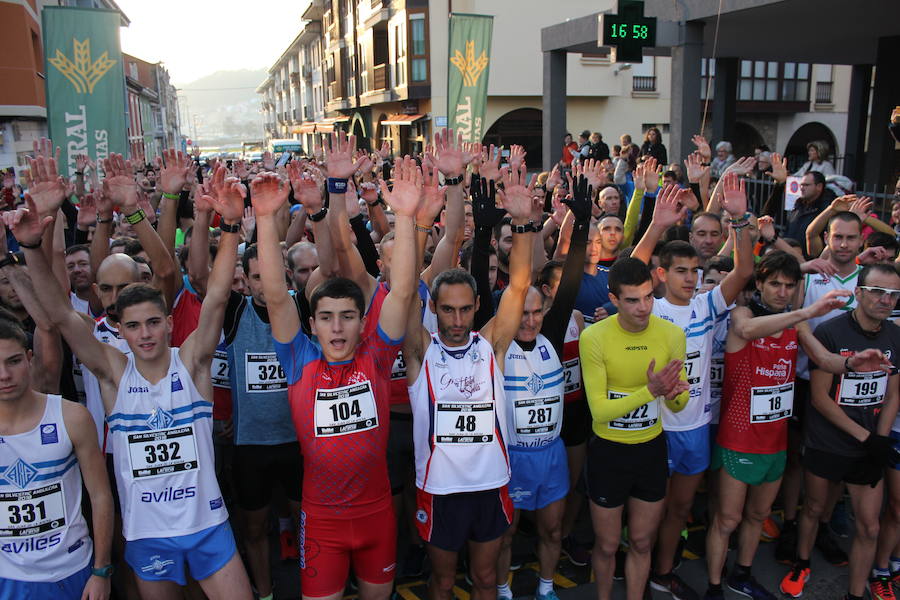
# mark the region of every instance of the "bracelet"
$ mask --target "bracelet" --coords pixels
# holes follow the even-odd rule
[[[0,269],[5,268],[3,267],[18,265],[19,261],[15,253],[8,252],[6,256],[0,260]]]
[[[336,194],[346,194],[348,180],[345,178],[338,178],[328,177],[327,180],[327,189],[329,193]]]
[[[449,186],[453,186],[461,184],[464,180],[464,174],[461,174],[455,177],[445,177],[444,181],[444,185]]]
[[[730,224],[732,230],[737,231],[739,231],[749,226],[749,220],[745,220],[745,221],[733,223]]]
[[[96,220],[97,224],[102,224],[111,223],[115,220],[110,216],[110,217],[105,219],[101,217],[100,218],[99,214]]]
[[[311,222],[319,222],[323,220],[326,216],[328,211],[327,207],[323,207],[321,210],[316,213],[312,214],[308,214],[307,217]]]
[[[853,371],[849,363],[851,356],[847,356],[845,359],[844,366],[844,371],[849,373]]]
[[[752,214],[748,212],[744,212],[746,213],[740,217],[736,218],[728,218],[729,223],[737,223],[749,220],[752,215]]]
[[[125,219],[129,224],[134,225],[142,221],[146,218],[146,214],[140,207],[137,211],[129,215],[124,216]]]
[[[241,230],[241,221],[230,225],[224,222],[224,220],[220,222],[219,229],[224,233],[239,233]]]
[[[76,171],[75,174],[78,175],[83,176],[84,174],[84,172],[82,171]]]
[[[534,222],[530,221],[523,225],[515,225],[511,224],[511,232],[515,234],[520,234],[529,233],[534,231]]]
[[[23,242],[19,241],[18,243],[20,247],[28,249],[35,250],[41,248],[43,239],[41,237],[36,244],[27,244]]]
[[[163,192],[161,197],[174,200],[178,200],[180,199],[180,195],[178,194],[174,194],[166,192]]]
[[[416,223],[415,226],[415,230],[419,232],[426,233],[431,233],[433,228],[434,227],[425,227],[421,226]]]

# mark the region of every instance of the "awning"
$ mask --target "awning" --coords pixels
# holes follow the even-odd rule
[[[323,121],[316,123],[316,133],[330,133],[334,131],[334,125],[338,123],[346,122],[350,120],[350,116],[341,115],[341,116],[322,119]]]
[[[410,125],[414,122],[426,116],[422,114],[414,114],[410,115],[400,114],[395,114],[390,116],[386,120],[380,121],[381,125]]]
[[[310,134],[316,131],[316,122],[305,122],[297,126],[292,127],[291,133]]]
[[[347,115],[343,115],[341,116],[336,117],[329,119],[331,120],[335,123],[340,123],[350,121],[351,117]]]

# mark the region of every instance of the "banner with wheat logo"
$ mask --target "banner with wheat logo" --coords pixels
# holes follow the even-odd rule
[[[448,125],[462,134],[465,142],[481,142],[484,132],[484,122],[488,89],[488,80],[491,50],[493,17],[481,15],[452,14],[450,18],[448,83]]]

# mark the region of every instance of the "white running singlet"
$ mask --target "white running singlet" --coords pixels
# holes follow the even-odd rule
[[[149,383],[136,368],[133,355],[128,355],[128,363],[119,385],[114,409],[108,418],[110,443],[113,450],[116,479],[120,496],[124,538],[130,540],[188,535],[224,522],[228,516],[215,474],[212,435],[212,403],[200,395],[179,355],[179,348],[170,348],[170,363],[167,375],[154,384]]]
[[[803,308],[809,307],[832,290],[847,290],[852,293],[846,300],[846,304],[840,308],[834,309],[823,316],[810,318],[806,321],[811,332],[815,332],[816,327],[821,323],[831,319],[847,311],[852,311],[856,306],[856,301],[854,293],[857,283],[857,278],[863,266],[857,266],[856,270],[842,279],[839,275],[829,276],[823,274],[811,273],[805,275],[803,280],[805,293]],[[798,354],[796,373],[797,378],[809,380],[809,358],[801,348]]]
[[[82,477],[73,447],[63,420],[61,396],[48,394],[44,414],[37,426],[28,432],[0,437],[0,577],[28,582],[52,582],[61,580],[85,568],[92,556],[93,548],[87,525],[81,513],[82,497]]]
[[[496,363],[492,346],[478,334],[473,332],[467,345],[453,348],[445,347],[434,334],[423,358],[421,370],[409,393],[413,414],[413,432],[416,462],[416,484],[419,489],[435,495],[496,489],[509,482],[510,471],[506,445],[506,405],[503,387],[503,376]]]
[[[553,346],[545,336],[538,334],[533,350],[525,351],[516,340],[511,342],[504,359],[504,387],[507,404],[507,426],[509,446],[537,448],[549,445],[559,437],[563,419],[563,367]]]
[[[111,454],[111,450],[106,442],[106,414],[100,391],[99,381],[87,368],[81,367],[86,401],[85,405],[93,418],[97,429],[98,439],[101,449]],[[131,352],[127,342],[119,334],[119,330],[112,325],[105,316],[96,320],[93,334],[95,338],[103,343],[110,344],[128,356]]]

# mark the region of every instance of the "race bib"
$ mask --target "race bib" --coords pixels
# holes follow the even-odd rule
[[[61,482],[56,482],[41,488],[24,491],[0,493],[0,538],[30,537],[66,527],[66,511],[64,494]]]
[[[402,351],[398,351],[397,356],[394,361],[391,372],[391,380],[402,380],[406,378],[406,366]]]
[[[374,397],[369,380],[359,383],[331,389],[316,389],[315,424],[316,437],[331,437],[364,431],[378,427],[378,417]]]
[[[629,413],[615,420],[609,422],[608,426],[611,428],[625,430],[640,430],[647,429],[655,425],[659,419],[659,404],[656,399],[646,404],[638,407]],[[628,396],[628,394],[608,390],[608,398],[612,400]]]
[[[721,393],[722,384],[724,375],[724,358],[721,357],[711,358],[710,375],[710,386],[711,390],[715,390]]]
[[[517,435],[537,435],[552,432],[556,429],[562,411],[559,396],[550,396],[550,397],[515,400],[514,405],[515,426]]]
[[[128,433],[128,448],[133,478],[137,479],[167,475],[184,471],[195,470],[199,467],[198,455],[193,425],[184,426],[161,430]]]
[[[686,359],[684,365],[687,377],[687,381],[690,386],[698,386],[701,380],[700,365],[701,361],[699,351],[686,353]]]
[[[212,384],[217,387],[224,388],[230,388],[229,364],[226,352],[217,350],[214,353],[211,366]]]
[[[846,406],[866,406],[882,403],[886,392],[888,377],[884,371],[861,372],[853,372],[845,373],[842,377],[840,388],[839,404]]]
[[[437,443],[466,443],[483,444],[492,442],[494,438],[494,407],[492,402],[472,403],[455,403],[437,402],[435,413],[435,434]]]
[[[564,393],[567,394],[581,390],[581,375],[580,362],[579,358],[574,358],[563,362],[564,388]]]
[[[793,404],[794,382],[772,386],[751,387],[751,398],[750,423],[764,423],[777,421],[791,417]]]
[[[285,373],[275,353],[245,353],[246,392],[263,392],[287,390],[287,382]]]

